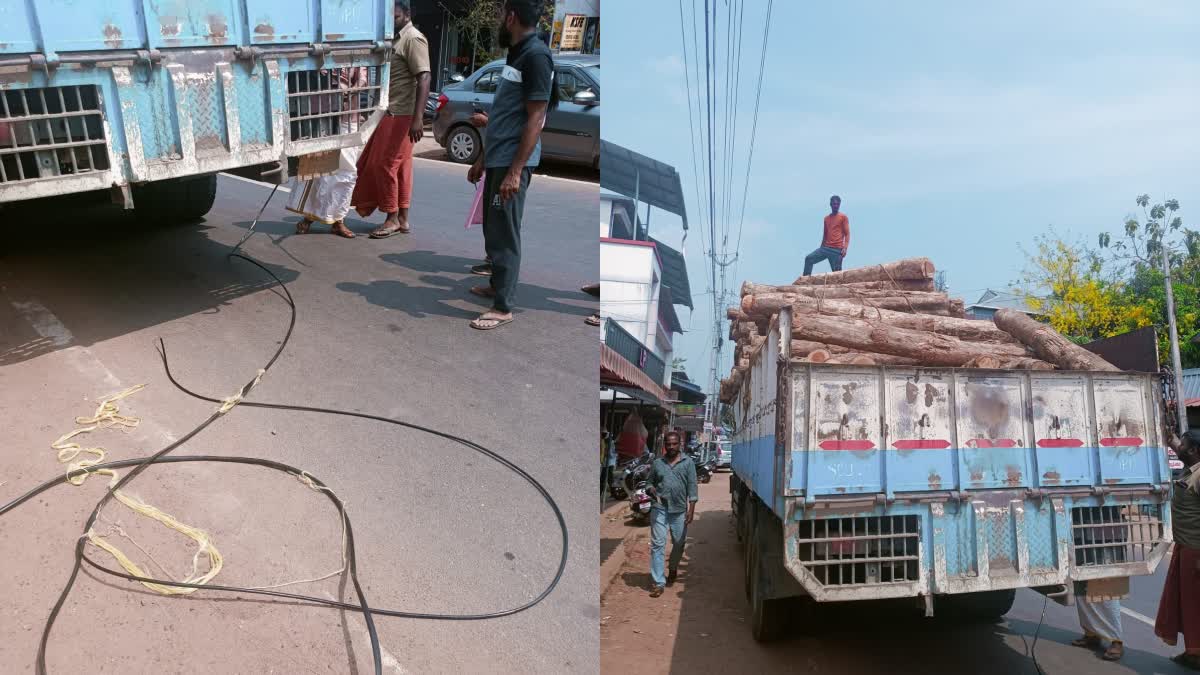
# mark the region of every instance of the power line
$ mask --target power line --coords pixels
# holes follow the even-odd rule
[[[702,210],[704,205],[700,195],[700,174],[696,148],[696,142],[695,125],[693,120],[692,99],[690,87],[690,69],[688,55],[688,47],[684,22],[683,0],[679,0],[681,39],[681,45],[684,58],[685,70],[685,83],[687,94],[687,100],[689,116],[689,127],[692,152],[693,176],[693,185],[696,193],[697,207]],[[702,246],[704,230],[701,226]],[[698,74],[697,72],[697,84],[699,88]],[[693,1],[693,17],[694,15],[694,0]]]
[[[766,17],[764,24],[762,49],[760,59],[760,70],[758,79],[751,137],[747,162],[741,210],[739,221],[737,244],[735,250],[740,251],[740,244],[744,221],[745,207],[748,193],[749,179],[753,157],[762,87],[769,33],[770,22],[773,6],[773,0],[769,0]]]

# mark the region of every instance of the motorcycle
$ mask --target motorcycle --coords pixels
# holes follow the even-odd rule
[[[646,481],[639,481],[630,497],[630,510],[635,521],[644,523],[648,520],[652,505],[652,499],[648,492],[648,487]]]

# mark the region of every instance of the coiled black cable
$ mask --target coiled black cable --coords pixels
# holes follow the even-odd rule
[[[37,668],[39,675],[47,674],[45,658],[49,638],[53,625],[73,586],[83,563],[112,576],[131,581],[179,587],[272,596],[340,609],[353,609],[363,612],[371,644],[375,674],[382,675],[382,658],[373,615],[436,620],[482,620],[508,616],[529,609],[544,600],[558,585],[564,573],[568,555],[569,538],[564,516],[549,492],[525,470],[491,449],[452,434],[404,421],[363,413],[326,408],[246,401],[238,401],[239,406],[347,416],[393,424],[423,432],[459,443],[492,459],[521,476],[535,488],[550,507],[560,527],[562,544],[560,559],[554,577],[544,590],[531,600],[515,608],[475,614],[443,614],[370,608],[358,579],[352,527],[341,502],[331,491],[323,490],[335,504],[345,523],[347,568],[359,601],[357,605],[317,597],[272,590],[207,584],[195,584],[137,576],[106,567],[86,556],[84,549],[86,534],[94,524],[102,508],[117,490],[152,464],[208,461],[257,465],[311,478],[315,486],[327,488],[325,484],[299,469],[279,462],[259,458],[218,456],[166,456],[171,452],[193,438],[225,413],[215,412],[184,436],[153,455],[146,457],[98,464],[61,475],[36,487],[25,494],[0,507],[0,517],[41,493],[75,476],[104,469],[134,467],[101,498],[89,517],[75,548],[75,562],[71,574],[45,624],[39,645]],[[287,287],[271,270],[249,257],[234,253],[229,256],[239,258],[260,268],[278,284],[291,311],[290,321],[284,339],[264,368],[264,373],[272,367],[287,346],[296,323],[296,305]],[[166,373],[172,384],[190,396],[212,403],[225,403],[222,399],[205,396],[189,390],[176,380],[170,370],[165,343],[160,339],[160,353]],[[257,376],[240,390],[239,396],[248,394],[261,376]]]

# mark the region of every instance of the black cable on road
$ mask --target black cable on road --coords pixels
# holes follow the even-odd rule
[[[284,338],[261,372],[239,390],[234,407],[240,406],[348,416],[389,423],[423,432],[459,443],[489,457],[521,476],[537,490],[553,511],[562,533],[562,550],[555,576],[545,589],[529,602],[514,608],[485,613],[459,615],[371,609],[359,582],[352,528],[341,501],[326,485],[302,470],[279,462],[259,458],[219,456],[166,456],[200,433],[231,409],[225,404],[234,400],[209,397],[191,391],[178,382],[170,371],[164,342],[160,339],[161,355],[168,379],[180,390],[198,399],[223,406],[178,440],[150,456],[95,465],[69,472],[44,483],[0,507],[1,517],[44,491],[66,482],[70,478],[104,469],[135,467],[114,483],[94,507],[75,546],[75,559],[71,573],[47,619],[40,639],[37,660],[37,672],[41,675],[47,674],[46,653],[52,628],[77,579],[83,562],[109,575],[131,581],[169,586],[261,595],[291,599],[329,607],[361,611],[367,626],[376,675],[382,675],[382,660],[378,635],[372,615],[439,620],[482,620],[512,615],[533,607],[549,595],[559,583],[564,572],[568,554],[568,533],[562,512],[547,490],[527,472],[503,456],[481,445],[449,433],[407,422],[364,413],[326,408],[245,401],[241,400],[276,362],[288,345],[296,323],[296,305],[287,287],[271,270],[251,258],[232,252],[229,257],[238,258],[259,267],[278,284],[290,309],[290,319]],[[346,566],[359,602],[355,605],[316,597],[271,590],[206,584],[195,584],[137,576],[106,567],[86,556],[84,548],[88,534],[102,509],[119,489],[153,464],[200,461],[259,465],[309,479],[335,503],[344,522],[346,535],[345,548]]]

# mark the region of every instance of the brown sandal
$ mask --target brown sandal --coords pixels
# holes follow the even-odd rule
[[[599,313],[595,313],[585,319],[585,323],[592,326],[601,326],[601,318]]]
[[[304,219],[297,223],[296,228],[296,234],[307,234],[309,231],[313,221],[308,219]]]
[[[344,221],[337,221],[332,226],[332,233],[338,236],[346,238],[354,238],[356,235],[345,225]]]
[[[1124,651],[1123,643],[1118,641],[1113,641],[1108,649],[1102,654],[1101,659],[1108,661],[1119,661],[1123,657]]]

